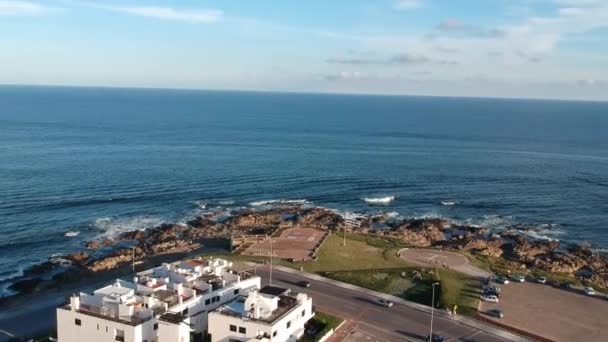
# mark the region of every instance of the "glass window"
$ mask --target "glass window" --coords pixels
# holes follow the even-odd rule
[[[291,325],[291,321],[288,321],[287,324],[287,328],[290,328]]]
[[[246,328],[244,327],[239,327],[239,333],[244,334],[246,334]]]
[[[230,325],[230,331],[235,332],[237,331],[237,327],[234,325]]]
[[[75,325],[79,326],[83,325],[82,324],[80,319],[75,319]]]

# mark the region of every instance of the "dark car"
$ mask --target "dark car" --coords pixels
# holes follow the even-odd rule
[[[308,281],[300,281],[296,284],[301,287],[307,288],[311,287],[311,283]]]
[[[572,283],[568,282],[563,282],[561,286],[565,289],[572,289]]]
[[[486,296],[497,296],[495,297],[500,298],[500,292],[499,292],[492,290],[485,290],[487,291],[483,291],[483,295]]]
[[[487,313],[490,316],[495,317],[501,319],[504,317],[504,313],[499,309],[494,309],[487,311]]]
[[[496,283],[505,285],[508,284],[509,284],[509,279],[505,277],[499,276],[501,277],[497,277],[495,280]]]
[[[433,334],[433,335],[426,338],[427,341],[436,342],[444,342],[444,338],[443,337],[439,335]]]

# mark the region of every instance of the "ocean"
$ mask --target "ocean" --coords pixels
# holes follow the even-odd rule
[[[203,91],[1,86],[0,91],[0,289],[25,268],[58,253],[69,253],[83,248],[83,241],[132,229],[149,227],[165,222],[181,222],[218,207],[265,207],[266,201],[289,200],[351,212],[369,213],[386,212],[405,217],[442,217],[499,230],[516,225],[537,239],[556,239],[566,243],[589,241],[597,249],[608,249],[608,103],[525,100]]]

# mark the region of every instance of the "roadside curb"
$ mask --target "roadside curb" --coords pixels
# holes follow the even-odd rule
[[[422,312],[431,314],[431,308],[427,306],[402,299],[398,297],[368,289],[354,285],[345,283],[303,271],[300,271],[283,266],[273,265],[274,268],[283,272],[298,275],[303,277],[350,290],[374,296],[392,301],[409,307]],[[477,320],[461,316],[449,316],[445,311],[435,309],[434,314],[480,330],[485,332],[511,341],[520,342],[530,342],[534,340],[528,338]],[[247,263],[251,265],[256,263]]]

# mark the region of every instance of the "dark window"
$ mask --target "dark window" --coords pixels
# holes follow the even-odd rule
[[[182,315],[187,315],[188,313],[188,308],[187,308],[182,311]]]
[[[244,327],[239,327],[239,333],[244,334],[246,334],[246,328]]]
[[[236,332],[237,331],[237,327],[234,325],[230,325],[230,331]]]
[[[239,293],[239,289],[235,289],[234,291],[234,295],[237,295]]]
[[[302,317],[306,316],[305,315],[305,312],[307,311],[303,310],[302,313]]]
[[[272,336],[275,337],[276,337],[277,333],[277,331],[274,331]]]
[[[99,330],[99,324],[97,324],[97,330]]]
[[[81,323],[81,320],[79,319],[75,319],[75,325],[79,326],[83,325]]]
[[[205,305],[209,305],[211,303],[211,299],[206,299],[205,301]]]
[[[155,323],[153,326],[154,331],[155,330],[158,330],[158,323]]]
[[[291,321],[288,321],[287,324],[287,328],[290,328],[291,325]]]

